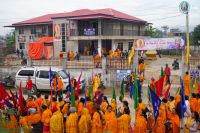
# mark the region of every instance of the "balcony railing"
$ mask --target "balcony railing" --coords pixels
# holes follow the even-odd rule
[[[125,30],[117,29],[110,29],[102,28],[100,29],[95,29],[93,32],[89,33],[85,33],[83,30],[73,29],[70,30],[70,36],[96,36],[100,35],[100,32],[102,36],[142,36],[144,35],[144,31],[143,30],[137,31],[139,30],[129,30],[123,29]]]

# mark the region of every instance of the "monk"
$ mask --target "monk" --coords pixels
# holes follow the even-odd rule
[[[28,110],[30,115],[27,117],[28,122],[29,126],[32,126],[33,127],[32,132],[37,133],[42,133],[42,129],[41,116],[40,114],[36,112],[36,108],[29,108]]]
[[[112,110],[115,114],[117,110],[117,104],[115,99],[111,99],[111,104]]]
[[[100,106],[101,111],[103,111],[105,113],[107,109],[108,104],[107,97],[105,96],[103,96],[101,105]]]
[[[42,97],[41,99],[41,94],[39,93],[35,96],[37,96],[37,100],[36,98],[35,102],[38,108],[39,107],[40,109],[43,99]]]
[[[64,128],[63,119],[63,115],[60,111],[59,109],[55,112],[54,112],[50,120],[50,132],[53,133],[64,133]]]
[[[80,101],[78,105],[77,115],[80,116],[81,116],[82,112],[84,108],[84,104],[85,100],[84,98],[80,98]]]
[[[64,105],[61,111],[64,116],[65,119],[67,117],[65,116],[69,113],[70,107],[70,102],[71,104],[70,100],[66,99],[68,100],[65,100],[66,103]]]
[[[118,118],[117,119],[117,125],[118,133],[130,133],[131,129],[130,125],[131,119],[130,115],[128,114],[130,114],[130,110],[128,108],[124,108],[124,114]]]
[[[190,106],[191,112],[197,112],[198,102],[197,97],[196,99],[196,94],[192,93],[192,96],[189,101],[190,102]]]
[[[179,95],[178,94],[175,98],[175,104],[174,102],[175,106],[176,108],[177,106],[177,105],[181,100],[181,96]]]
[[[50,108],[53,113],[53,109],[57,108],[58,104],[57,102],[57,98],[55,97],[52,98],[51,107]]]
[[[74,59],[74,52],[72,51],[70,51],[69,55],[70,61],[73,61]]]
[[[139,74],[143,74],[144,77],[145,67],[146,67],[144,61],[142,61],[139,65]]]
[[[91,117],[87,108],[84,108],[82,114],[86,116],[87,124],[88,132],[90,133],[91,131]]]
[[[106,123],[104,131],[107,132],[117,133],[117,119],[115,115],[115,112],[112,111],[112,107],[113,106],[109,105],[107,106],[107,110],[105,114],[105,121]]]
[[[171,111],[167,109],[167,116],[169,120],[170,124],[171,122],[170,129],[172,132],[173,133],[180,133],[180,121],[179,117],[176,112],[175,108],[173,108],[172,111]]]
[[[46,95],[45,94],[44,99],[41,104],[42,105],[44,105],[48,107],[49,109],[50,104],[49,97],[50,96]]]
[[[63,83],[61,77],[58,75],[54,74],[53,76],[52,85],[53,83],[54,93],[54,94],[57,99],[57,96],[62,97],[62,95]]]
[[[139,104],[136,110],[136,119],[138,115],[139,117],[141,115],[141,111],[144,110],[145,110],[146,106],[146,104],[142,102],[142,100],[143,99],[139,98]]]
[[[136,133],[147,133],[147,120],[146,111],[145,110],[141,110],[139,117],[138,115],[137,118],[135,121],[133,132]]]
[[[31,96],[27,99],[26,103],[26,107],[29,109],[30,108],[36,108],[37,106],[34,101],[33,98],[33,96]]]
[[[46,107],[48,106],[43,105],[42,108],[44,110],[42,114],[42,118],[41,121],[43,124],[43,133],[50,133],[50,119],[52,115],[52,114],[51,110]]]
[[[101,112],[99,107],[97,107],[97,110],[94,114],[92,120],[92,129],[91,133],[103,133],[103,128],[102,117],[103,113]]]
[[[23,132],[26,133],[30,133],[30,129],[31,130],[29,125],[28,124],[27,114],[24,110],[24,112],[22,112],[22,114],[20,118],[20,122],[22,129]]]
[[[78,133],[78,116],[76,112],[76,108],[74,107],[70,107],[70,114],[66,122],[66,133]]]
[[[109,59],[113,59],[113,50],[109,50]]]
[[[82,113],[80,115],[80,119],[78,123],[78,133],[88,133],[88,125],[87,118],[85,112],[84,114],[82,110],[80,113]]]
[[[64,106],[65,102],[64,102],[62,97],[59,97],[58,100],[59,100],[58,105],[59,108]]]
[[[159,115],[157,119],[156,123],[153,129],[153,132],[158,133],[165,133],[165,128],[166,118],[166,114],[165,109],[163,104],[161,108],[160,106],[159,113]]]
[[[93,93],[94,95],[97,90],[98,90],[99,84],[98,79],[99,81],[97,73],[93,79]]]
[[[89,97],[86,97],[86,107],[88,110],[90,115],[93,116],[93,103]]]
[[[184,78],[183,77],[183,82],[185,94],[185,96],[189,96],[190,94],[190,84],[191,80],[188,72],[186,72]]]
[[[153,91],[155,89],[155,85],[156,81],[152,76],[151,80],[150,87]]]
[[[192,116],[187,118],[186,123],[184,129],[184,133],[193,133],[197,132],[199,123],[199,114],[197,112],[193,112],[195,113],[192,113]]]

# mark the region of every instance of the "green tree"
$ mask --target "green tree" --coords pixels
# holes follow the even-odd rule
[[[6,44],[8,47],[11,46],[15,45],[15,31],[13,29],[11,32],[6,35]]]
[[[162,31],[156,28],[153,28],[151,25],[147,27],[145,31],[145,35],[148,36],[155,38],[159,38],[162,37]]]
[[[199,46],[199,42],[197,41],[200,41],[200,24],[195,27],[193,33],[192,31],[192,35],[191,40],[192,38],[191,43],[195,46]]]

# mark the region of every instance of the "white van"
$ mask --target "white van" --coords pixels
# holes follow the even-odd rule
[[[21,80],[22,82],[22,88],[25,88],[28,77],[29,75],[31,78],[33,83],[32,94],[37,94],[35,93],[39,90],[48,91],[50,91],[50,87],[49,72],[50,67],[23,67],[16,73],[15,80],[15,87],[19,87],[20,83]],[[63,88],[65,91],[69,83],[69,81],[67,73],[63,70],[58,68],[53,68],[53,67],[51,68],[52,74],[58,74],[61,78],[63,82]]]

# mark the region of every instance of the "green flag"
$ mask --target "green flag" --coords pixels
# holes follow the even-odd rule
[[[165,73],[162,66],[161,68],[161,77],[165,75]]]
[[[122,80],[121,84],[120,97],[119,99],[122,103],[124,96],[124,80]]]
[[[134,76],[134,108],[136,109],[138,106],[138,83],[136,77],[136,73]]]
[[[115,90],[113,85],[112,95],[112,99],[115,99],[116,102],[116,95]]]
[[[91,91],[90,93],[91,89],[91,86],[89,86],[88,89],[88,97],[91,98]]]
[[[150,86],[148,84],[147,93],[148,101],[150,102],[151,101],[150,90]]]
[[[71,101],[72,107],[75,107],[75,98],[74,89],[72,87],[71,92]]]

